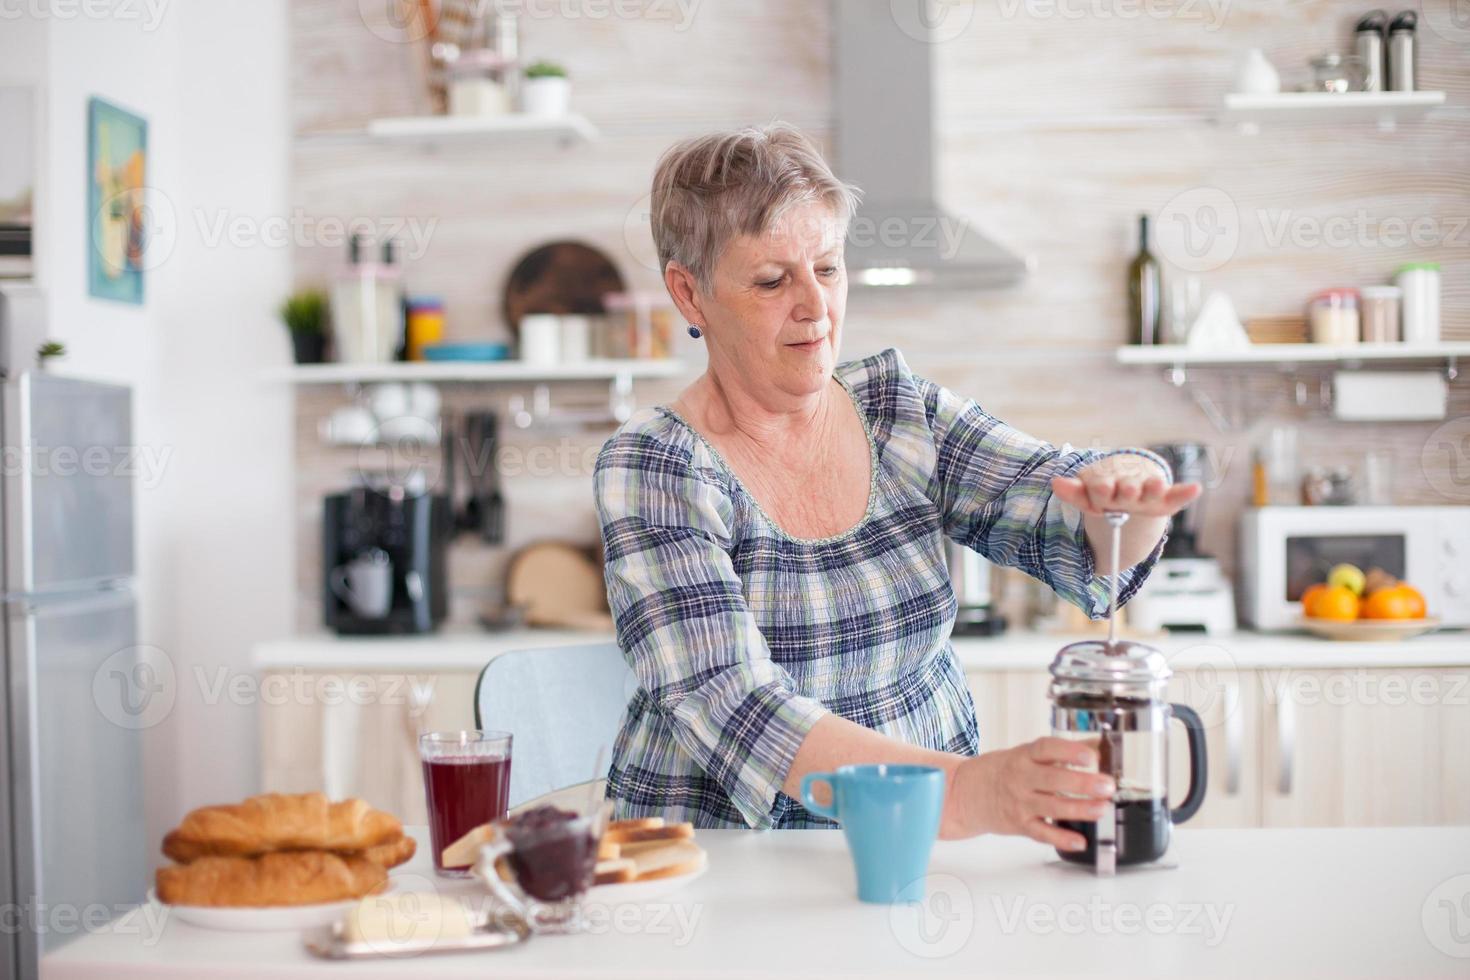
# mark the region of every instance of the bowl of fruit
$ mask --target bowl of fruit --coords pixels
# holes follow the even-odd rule
[[[1380,641],[1402,640],[1431,631],[1440,625],[1440,619],[1429,616],[1423,595],[1412,586],[1375,567],[1365,572],[1355,565],[1339,564],[1331,569],[1325,582],[1312,585],[1305,590],[1301,598],[1304,628],[1313,633],[1333,640]]]

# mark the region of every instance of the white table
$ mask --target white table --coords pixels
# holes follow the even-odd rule
[[[168,920],[152,937],[133,912],[106,931],[82,937],[44,959],[41,975],[50,980],[188,978],[465,977],[733,977],[777,975],[801,979],[862,975],[1047,976],[1082,973],[1143,977],[1470,976],[1470,828],[1267,830],[1179,830],[1169,856],[1178,867],[1127,872],[1104,881],[1056,861],[1052,851],[1016,837],[939,843],[932,860],[927,905],[891,908],[857,903],[845,844],[839,832],[700,832],[711,861],[707,875],[664,901],[600,917],[597,934],[539,938],[505,951],[353,964],[317,961],[304,952],[297,934],[237,934],[206,931]],[[405,871],[423,876],[427,865],[417,858]]]

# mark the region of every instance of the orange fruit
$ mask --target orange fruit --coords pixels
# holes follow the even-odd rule
[[[1300,600],[1304,615],[1309,616],[1314,616],[1314,605],[1318,597],[1329,588],[1324,582],[1309,586],[1303,593]]]
[[[1401,584],[1390,588],[1380,590],[1369,595],[1363,604],[1362,614],[1365,618],[1394,620],[1423,618],[1426,614],[1426,606],[1422,595],[1413,587]]]
[[[1360,601],[1357,595],[1344,586],[1328,586],[1320,593],[1314,596],[1312,606],[1306,614],[1319,619],[1347,622],[1358,619]]]

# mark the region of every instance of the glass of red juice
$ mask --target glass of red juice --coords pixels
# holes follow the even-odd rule
[[[505,818],[508,810],[513,735],[503,732],[470,730],[426,733],[419,738],[434,866],[438,874],[449,877],[469,877],[472,866],[445,867],[442,862],[443,850],[475,827]]]

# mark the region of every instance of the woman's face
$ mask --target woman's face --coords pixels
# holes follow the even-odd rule
[[[726,378],[739,378],[741,384],[788,396],[805,396],[820,391],[827,384],[837,360],[847,289],[843,252],[844,229],[825,203],[816,202],[789,210],[762,236],[739,236],[728,245],[713,272],[711,295],[700,297],[711,361],[716,367],[734,369]]]

